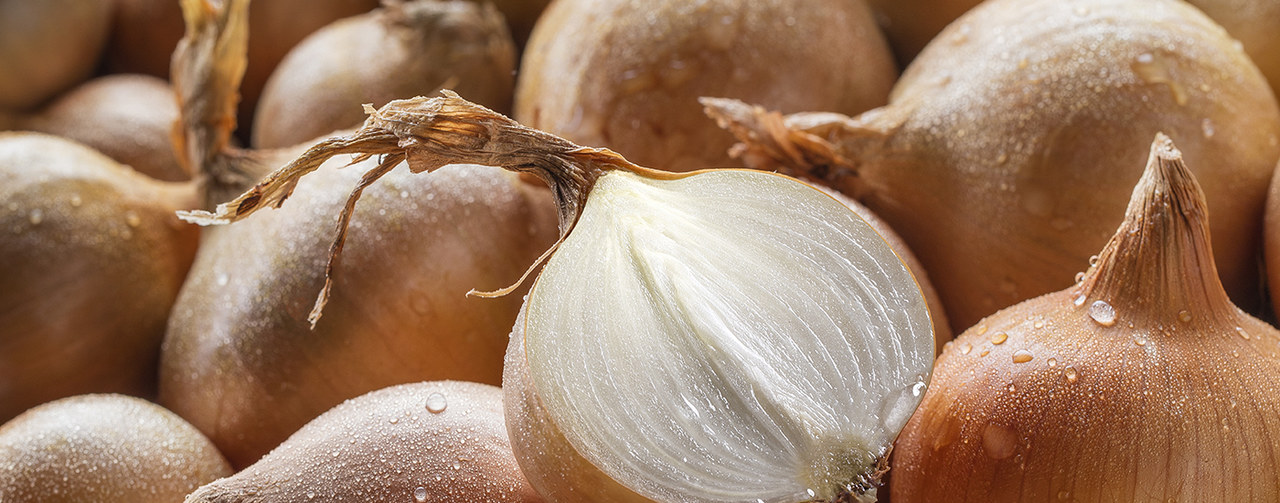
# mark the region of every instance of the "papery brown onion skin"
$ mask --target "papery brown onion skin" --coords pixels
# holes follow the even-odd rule
[[[194,254],[200,231],[178,221],[174,212],[195,203],[193,185],[157,182],[73,141],[38,133],[0,133],[0,321],[0,419],[4,421],[33,406],[61,397],[94,392],[116,392],[144,396],[154,395],[158,353],[166,319]]]
[[[63,94],[39,112],[24,119],[20,128],[66,137],[92,147],[115,160],[155,179],[169,181],[181,181],[191,179],[178,162],[170,136],[178,112],[171,87],[163,79],[139,74],[115,74],[92,79]]]
[[[960,331],[1001,308],[1070,285],[1082,262],[1099,250],[1112,231],[1146,153],[1142,147],[1159,130],[1172,136],[1203,183],[1216,235],[1213,246],[1224,284],[1235,303],[1254,313],[1260,307],[1257,257],[1266,184],[1280,154],[1280,108],[1258,69],[1223,30],[1188,3],[1168,0],[1139,3],[1114,0],[1063,2],[1044,0],[994,0],[975,8],[945,30],[903,73],[887,106],[848,120],[821,114],[794,114],[786,118],[792,129],[831,143],[840,159],[809,172],[823,183],[858,199],[893,227],[922,261],[942,299],[953,328]],[[778,169],[789,161],[748,163],[763,169]]]
[[[529,487],[513,457],[504,421],[501,389],[495,386],[455,381],[436,381],[400,385],[374,391],[343,402],[310,422],[260,461],[232,476],[203,486],[189,496],[186,503],[233,503],[257,501],[304,501],[313,499],[332,502],[403,501],[462,502],[483,501],[495,503],[542,502],[541,497]]]
[[[0,84],[0,109],[29,111],[90,76],[106,43],[109,27],[111,1],[57,0],[0,2]]]
[[[1141,193],[1146,211],[1128,213],[1124,223],[1080,285],[1023,302],[994,314],[959,336],[938,360],[924,400],[895,443],[891,489],[894,502],[931,501],[1273,501],[1280,497],[1280,467],[1270,461],[1280,457],[1280,444],[1275,437],[1280,422],[1280,331],[1232,306],[1218,281],[1210,251],[1203,199],[1191,203],[1185,168],[1181,181],[1148,185]]]
[[[254,462],[310,420],[344,400],[390,385],[423,380],[450,379],[499,384],[507,337],[521,302],[520,294],[492,300],[467,297],[472,288],[498,288],[520,277],[526,266],[555,241],[557,219],[549,191],[520,181],[517,176],[492,168],[465,165],[446,167],[429,177],[412,175],[403,165],[366,191],[355,211],[341,262],[335,272],[333,296],[314,332],[306,321],[323,281],[329,246],[335,232],[330,215],[336,215],[362,172],[361,166],[338,170],[350,160],[342,156],[304,181],[285,206],[225,228],[210,229],[170,317],[162,358],[160,401],[204,431],[238,468]]]
[[[174,414],[146,400],[121,395],[97,394],[70,397],[41,405],[0,426],[0,493],[6,501],[55,503],[85,501],[155,503],[178,501],[198,486],[231,474],[231,468],[210,442],[193,427]]]
[[[316,31],[294,47],[276,68],[259,98],[253,129],[254,148],[276,148],[292,146],[339,130],[357,127],[366,119],[361,104],[380,106],[393,99],[430,94],[446,85],[468,98],[505,114],[510,110],[514,87],[515,49],[502,16],[493,7],[466,1],[418,1],[390,4],[372,12],[339,20]]]
[[[514,118],[522,123],[584,145],[605,145],[639,164],[678,171],[736,164],[725,152],[733,140],[702,115],[696,99],[702,96],[734,97],[788,111],[827,110],[855,113],[883,104],[897,73],[890,53],[862,0],[721,0],[696,4],[678,0],[652,2],[564,0],[550,4],[533,32],[523,58],[517,84]]]

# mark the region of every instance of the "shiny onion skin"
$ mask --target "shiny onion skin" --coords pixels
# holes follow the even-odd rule
[[[1261,73],[1233,38],[1201,12],[1183,1],[1078,0],[992,0],[968,12],[940,34],[903,73],[886,106],[852,118],[830,113],[797,113],[780,120],[722,106],[716,115],[745,143],[735,149],[750,166],[809,177],[858,199],[897,230],[928,270],[955,330],[964,330],[1003,307],[1069,286],[1083,261],[1103,246],[1113,230],[1146,156],[1145,146],[1159,130],[1174,138],[1204,187],[1215,235],[1214,251],[1222,281],[1233,301],[1253,313],[1260,309],[1258,258],[1266,185],[1280,155],[1280,107]]]
[[[1280,496],[1280,404],[1280,331],[1232,306],[1215,273],[1203,194],[1169,139],[1161,136],[1152,147],[1150,164],[1135,190],[1123,223],[1078,285],[1021,303],[992,315],[958,337],[939,358],[926,396],[895,444],[891,488],[894,503],[925,501],[1276,501]]]

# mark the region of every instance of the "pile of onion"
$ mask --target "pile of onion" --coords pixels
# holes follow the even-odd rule
[[[1125,202],[1125,191],[1138,178],[1145,144],[1160,129],[1176,140],[1203,182],[1217,238],[1214,251],[1226,289],[1239,305],[1251,310],[1259,306],[1257,258],[1266,185],[1280,155],[1280,107],[1262,75],[1232,38],[1197,9],[1181,1],[1080,0],[992,0],[970,11],[937,37],[902,75],[888,105],[853,118],[827,113],[794,114],[786,118],[728,101],[708,101],[712,112],[745,142],[738,150],[753,167],[782,170],[814,178],[861,201],[899,232],[927,269],[955,329],[964,329],[1002,307],[1070,285],[1080,264],[1105,243]]]
[[[188,496],[186,503],[234,503],[264,501],[389,501],[455,503],[483,501],[493,503],[542,502],[524,478],[513,456],[503,414],[502,391],[498,387],[467,382],[443,381],[400,385],[373,392],[348,400],[314,419],[268,455],[233,476],[203,486]]]
[[[508,283],[555,240],[557,219],[549,191],[494,168],[461,164],[442,169],[438,177],[417,177],[396,163],[370,157],[345,170],[329,169],[296,185],[293,205],[229,228],[208,229],[170,317],[161,358],[160,401],[206,433],[237,468],[251,464],[312,419],[346,399],[392,385],[425,380],[457,379],[497,385],[500,381],[508,334],[521,306],[519,296],[496,300],[470,299],[465,293],[478,286],[496,288]],[[282,165],[299,154],[301,149],[240,151],[227,144],[235,121],[235,90],[244,56],[244,1],[230,1],[225,9],[214,9],[199,0],[186,0],[194,25],[175,62],[175,85],[182,96],[185,156],[205,183],[208,207],[246,189],[271,167]],[[336,293],[320,320],[309,319],[317,291],[329,281],[324,268],[331,241],[348,230],[354,238],[332,280]],[[385,175],[385,183],[365,189],[375,176],[364,171]],[[366,196],[358,203],[348,195],[355,188]],[[336,231],[330,216],[340,213],[342,228]],[[350,158],[333,159],[332,169],[348,164]]]
[[[787,111],[824,110],[853,114],[884,104],[897,73],[887,46],[863,0],[719,0],[699,2],[680,0],[562,0],[552,3],[536,25],[524,53],[517,85],[514,118],[525,124],[585,145],[605,145],[642,164],[677,171],[734,165],[725,152],[733,140],[701,115],[696,99],[704,95],[733,97]]]
[[[504,375],[507,422],[517,460],[535,490],[551,501],[656,500],[709,501],[869,500],[874,496],[891,442],[920,399],[935,350],[926,303],[908,269],[874,229],[849,208],[816,189],[785,176],[753,170],[719,169],[677,174],[640,167],[606,149],[587,148],[520,124],[447,92],[443,97],[393,101],[372,114],[360,131],[322,141],[236,199],[210,212],[183,213],[185,219],[210,224],[241,221],[263,208],[285,206],[295,186],[329,158],[346,153],[380,156],[384,165],[407,160],[413,172],[437,172],[451,163],[476,162],[534,174],[553,188],[560,211],[561,235],[527,296],[511,338]],[[383,174],[374,168],[365,177],[372,181]]]
[[[1274,436],[1280,427],[1280,331],[1232,305],[1220,283],[1210,249],[1208,212],[1201,188],[1168,138],[1160,135],[1153,144],[1146,170],[1135,189],[1121,225],[1077,285],[1003,309],[959,336],[938,360],[927,395],[894,446],[892,501],[1100,501],[1104,500],[1275,501],[1280,498],[1280,443]]]
[[[152,403],[133,397],[103,394],[75,396],[40,405],[0,426],[0,497],[6,502],[38,502],[47,503],[97,501],[104,502],[169,503],[178,501],[199,486],[232,474],[226,461],[203,435],[176,415]]]

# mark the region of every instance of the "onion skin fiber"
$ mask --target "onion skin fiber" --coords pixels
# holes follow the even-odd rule
[[[963,330],[1002,307],[1069,286],[1082,263],[1106,243],[1147,154],[1144,147],[1159,130],[1176,140],[1204,187],[1215,232],[1214,252],[1224,284],[1235,303],[1251,311],[1260,307],[1257,261],[1266,185],[1280,155],[1280,107],[1262,75],[1229,35],[1202,13],[1182,1],[1079,0],[991,0],[965,14],[930,44],[901,76],[887,106],[852,118],[826,113],[794,114],[781,121],[722,109],[718,115],[746,145],[737,149],[749,166],[804,175],[856,198],[889,223],[916,253],[939,292],[954,329]]]
[[[265,457],[235,475],[201,487],[187,497],[186,503],[246,503],[260,501],[289,502],[314,501],[339,502],[417,502],[456,503],[479,501],[497,503],[542,502],[523,477],[514,458],[504,422],[502,392],[499,387],[456,381],[441,381],[399,385],[372,392],[346,401],[314,419]]]
[[[895,444],[891,488],[895,503],[922,501],[1275,501],[1280,498],[1280,439],[1280,331],[1232,306],[1219,281],[1209,246],[1209,228],[1202,191],[1167,137],[1157,137],[1146,172],[1135,189],[1122,225],[1078,285],[1003,309],[959,336],[938,359],[929,391]]]

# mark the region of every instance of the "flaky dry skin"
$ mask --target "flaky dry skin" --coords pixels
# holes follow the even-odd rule
[[[430,94],[447,87],[474,101],[508,114],[514,87],[515,49],[502,17],[495,8],[465,0],[392,3],[371,13],[340,20],[311,35],[291,51],[273,73],[259,101],[253,129],[253,143],[256,148],[287,147],[344,129],[358,127],[365,117],[361,104],[380,106],[392,100]]]
[[[638,164],[676,171],[736,165],[724,152],[733,140],[702,115],[696,100],[701,96],[722,96],[738,98],[786,111],[829,110],[852,114],[883,104],[896,73],[888,49],[861,0],[720,0],[712,2],[611,0],[607,1],[566,0],[553,3],[540,20],[526,49],[517,86],[515,118],[528,126],[556,134],[583,145],[607,145]]]
[[[779,135],[776,128],[738,136],[788,145],[744,150],[747,158],[772,158],[756,167],[809,165],[801,170],[860,200],[888,222],[919,256],[937,287],[954,328],[962,329],[1004,306],[1068,286],[1115,229],[1151,135],[1163,130],[1178,142],[1193,170],[1210,175],[1202,177],[1215,233],[1214,250],[1227,291],[1246,309],[1258,306],[1257,254],[1266,181],[1280,156],[1280,111],[1264,79],[1224,32],[1195,9],[1181,2],[1161,1],[1138,6],[1128,1],[1102,0],[1069,3],[1044,0],[997,0],[977,8],[946,30],[904,73],[888,106],[852,119],[831,114],[794,114],[781,129],[798,132]],[[800,150],[801,156],[774,156],[788,149]]]
[[[83,395],[57,401],[34,408],[0,427],[0,494],[5,501],[34,502],[173,503],[199,486],[231,474],[231,469],[211,443],[194,428],[172,413],[144,400],[118,395]]]
[[[149,396],[154,393],[156,360],[168,313],[194,255],[199,231],[177,220],[174,212],[195,202],[193,187],[154,181],[79,144],[39,133],[2,133],[0,141],[0,311],[0,420],[8,419],[30,407],[56,398],[90,392],[119,392]]]
[[[43,132],[73,139],[102,152],[113,159],[155,179],[169,181],[181,181],[191,178],[178,162],[171,139],[171,132],[178,115],[174,93],[166,81],[155,77],[134,75],[110,75],[91,80],[62,95],[47,107],[24,121],[22,129]]]
[[[187,503],[243,503],[261,501],[290,502],[318,501],[339,502],[491,502],[496,503],[539,502],[543,500],[526,482],[513,457],[503,414],[502,390],[494,386],[454,381],[442,381],[400,385],[376,391],[347,401],[316,418],[264,458],[234,476],[201,487],[187,498]]]
[[[1123,224],[1079,285],[1004,309],[958,337],[938,360],[928,393],[896,443],[891,488],[894,502],[933,501],[1273,501],[1280,497],[1280,471],[1270,460],[1280,456],[1280,444],[1275,437],[1280,425],[1280,331],[1232,307],[1214,273],[1203,198],[1180,159],[1165,143],[1152,158],[1154,164],[1135,193]]]

